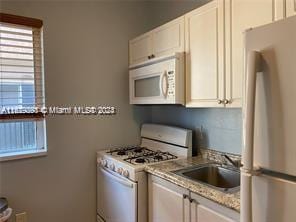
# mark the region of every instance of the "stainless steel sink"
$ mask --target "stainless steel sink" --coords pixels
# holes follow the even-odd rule
[[[205,165],[201,165],[180,170],[173,172],[176,174],[194,181],[198,181],[199,182],[207,185],[224,192],[231,193],[236,192],[239,190],[240,186],[240,174],[239,170],[227,168],[222,166],[218,164],[207,164]]]

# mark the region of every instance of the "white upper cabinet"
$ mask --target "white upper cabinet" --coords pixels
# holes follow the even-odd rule
[[[225,47],[226,51],[225,55],[226,67],[225,71],[226,83],[226,93],[225,100],[228,107],[242,107],[242,101],[244,70],[244,36],[243,34],[245,30],[273,22],[275,20],[274,16],[276,11],[278,12],[275,7],[274,0],[262,0],[258,1],[242,0],[225,0],[225,19],[226,17],[225,25],[226,35]]]
[[[245,30],[267,24],[296,14],[296,0],[214,0],[190,12],[185,15],[136,38],[130,41],[130,66],[146,61],[150,59],[167,55],[177,52],[186,52],[186,65],[185,69],[186,73],[186,107],[241,107],[242,105],[244,74],[244,34]]]
[[[146,33],[134,39],[129,42],[129,59],[130,65],[133,64],[140,63],[146,61],[152,54],[152,33],[150,32],[148,33]]]
[[[178,52],[184,52],[184,16],[176,19],[157,28],[134,39],[129,41],[129,53],[130,51],[129,59],[130,65],[134,65],[143,62],[147,61],[151,59],[168,55]]]
[[[223,29],[223,25],[224,21],[223,16],[223,0],[215,0],[185,15],[185,33],[186,69],[186,107],[220,107],[224,106],[221,102],[224,96],[223,75],[224,77],[223,68],[223,36],[224,38]]]
[[[154,57],[159,57],[163,56],[177,52],[184,52],[184,17],[180,17],[180,18],[174,20],[164,25],[157,28],[152,31],[153,53]]]
[[[289,17],[295,15],[296,15],[296,0],[286,0],[286,16]]]

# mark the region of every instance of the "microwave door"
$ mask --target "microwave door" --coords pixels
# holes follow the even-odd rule
[[[134,79],[133,77],[132,84],[132,88],[133,92],[132,93],[133,97],[132,100],[132,104],[144,104],[163,103],[166,97],[168,90],[168,84],[166,72],[157,72],[152,74],[140,76],[136,75]]]

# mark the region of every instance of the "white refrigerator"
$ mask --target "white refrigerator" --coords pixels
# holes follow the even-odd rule
[[[254,29],[245,31],[245,91],[244,89],[245,97],[243,112],[244,123],[243,132],[243,166],[241,170],[241,222],[291,222],[296,221],[296,16]]]

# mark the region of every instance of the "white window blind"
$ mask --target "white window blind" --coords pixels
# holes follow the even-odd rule
[[[32,154],[46,151],[45,142],[45,119],[41,113],[32,112],[35,107],[40,108],[45,105],[44,91],[43,68],[42,28],[22,24],[27,22],[29,25],[31,20],[23,17],[6,15],[1,18],[1,13],[0,32],[0,121],[0,158],[11,157],[21,155]],[[7,18],[13,22],[2,22]],[[23,112],[14,112],[20,110]]]
[[[23,108],[36,106],[40,107],[44,106],[43,82],[42,56],[41,29],[15,25],[4,23],[0,23],[0,108],[7,107],[14,107]]]

